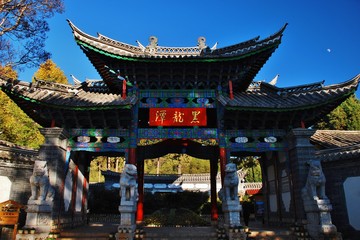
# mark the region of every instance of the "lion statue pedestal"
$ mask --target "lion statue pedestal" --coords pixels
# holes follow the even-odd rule
[[[310,236],[314,239],[339,239],[336,226],[332,224],[331,217],[330,213],[332,209],[332,206],[329,200],[325,194],[325,184],[326,180],[324,175],[322,169],[320,161],[316,160],[312,160],[307,162],[309,166],[309,170],[307,179],[305,187],[302,190],[302,197],[304,205],[304,210],[306,214],[307,222],[306,227]]]
[[[117,239],[125,240],[126,239],[133,239],[135,232],[136,228],[135,215],[137,206],[138,194],[137,184],[136,180],[137,170],[136,166],[131,164],[126,164],[121,174],[120,181],[120,194],[121,200],[119,208],[119,211],[121,215],[120,221],[120,225],[118,227],[118,232],[116,235]]]

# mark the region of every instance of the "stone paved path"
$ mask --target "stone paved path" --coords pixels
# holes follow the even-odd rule
[[[165,240],[169,239],[174,240],[186,239],[189,240],[216,240],[217,236],[216,229],[209,227],[201,227],[173,228],[169,227],[157,228],[147,228],[144,229],[146,233],[146,240]],[[94,223],[87,226],[64,230],[61,234],[60,240],[74,240],[78,239],[83,240],[87,239],[92,240],[109,240],[109,233],[113,233],[117,231],[117,223],[112,224],[106,223],[107,224]],[[297,239],[290,235],[292,233],[289,229],[270,227],[265,226],[259,222],[251,221],[250,224],[248,239],[269,239],[284,240]]]

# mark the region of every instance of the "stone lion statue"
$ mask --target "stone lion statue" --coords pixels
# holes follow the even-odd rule
[[[50,185],[48,173],[47,162],[45,161],[36,160],[34,164],[33,173],[31,177],[30,176],[31,193],[31,197],[28,199],[31,200],[52,201],[54,197],[54,190]]]
[[[121,202],[126,201],[137,201],[138,195],[137,184],[136,180],[137,170],[136,166],[132,164],[126,164],[121,174],[120,181],[120,190]]]
[[[237,200],[238,202],[238,189],[239,179],[236,165],[233,163],[228,163],[225,168],[225,172],[224,185],[219,192],[219,197],[222,201]]]
[[[307,180],[305,186],[302,190],[302,193],[303,197],[307,197],[311,199],[317,200],[322,199],[327,199],[327,197],[325,194],[325,186],[326,180],[322,170],[321,164],[319,160],[310,160],[306,162],[309,166],[309,168]]]

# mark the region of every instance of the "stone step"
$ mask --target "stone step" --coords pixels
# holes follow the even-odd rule
[[[83,236],[75,236],[71,237],[60,237],[56,239],[67,240],[84,240],[88,239],[95,240],[109,240],[109,239],[108,235],[107,237],[91,237],[85,236],[87,237]]]
[[[249,239],[269,239],[269,240],[273,239],[280,240],[293,240],[297,239],[294,235],[292,231],[288,230],[252,230],[250,229],[248,236]]]
[[[216,227],[146,227],[142,230],[144,231],[145,240],[185,240],[183,239],[192,240],[218,240],[218,235]],[[83,240],[87,239],[92,240],[109,240],[109,233],[116,233],[118,224],[109,224],[105,225],[99,224],[93,224],[90,226],[85,226],[72,229],[64,229],[61,233],[58,239],[65,240]],[[250,232],[247,239],[264,239],[289,240],[296,239],[292,231],[281,228],[270,228],[261,226],[250,227]]]
[[[92,233],[90,234],[86,233],[81,232],[72,234],[66,233],[61,233],[59,238],[56,239],[67,240],[74,240],[79,239],[86,240],[84,239],[99,240],[108,240],[109,238],[109,233]]]
[[[109,238],[109,234],[117,231],[117,228],[118,224],[92,224],[89,226],[84,226],[71,229],[65,229],[61,231],[60,236],[60,237],[56,239],[67,240],[83,240],[87,239],[92,240],[108,240]]]
[[[161,227],[157,228],[148,227],[144,228],[145,236],[145,240],[185,240],[183,239],[192,240],[217,240],[217,233],[215,228],[211,227]]]

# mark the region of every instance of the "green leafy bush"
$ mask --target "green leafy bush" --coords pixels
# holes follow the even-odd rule
[[[145,222],[144,220],[145,225],[150,226],[205,226],[210,225],[210,223],[202,218],[191,210],[182,208],[174,209],[165,208],[159,210],[155,212],[149,216],[145,217]]]
[[[144,208],[145,214],[151,214],[156,211],[160,209],[166,208],[170,209],[175,208],[184,208],[200,214],[200,209],[202,205],[208,201],[209,197],[208,192],[197,192],[185,191],[178,193],[155,193],[153,194],[149,193],[145,193],[144,200]]]

